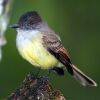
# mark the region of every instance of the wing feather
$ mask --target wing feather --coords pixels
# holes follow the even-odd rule
[[[43,43],[44,45],[50,53],[54,56],[64,65],[65,65],[69,73],[73,75],[73,70],[71,64],[71,62],[66,49],[64,48],[60,40],[56,34],[51,34],[53,33],[49,34],[44,33],[43,36]]]

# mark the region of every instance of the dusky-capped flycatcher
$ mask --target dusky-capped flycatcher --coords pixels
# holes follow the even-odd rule
[[[70,74],[76,79],[84,86],[88,86],[86,85],[93,86],[97,86],[96,82],[91,79],[91,78],[86,75],[73,64],[72,63],[68,55],[68,53],[66,49],[64,47],[59,36],[50,28],[46,22],[44,22],[36,11],[31,11],[22,15],[19,20],[18,24],[15,24],[11,26],[11,27],[16,29],[17,33],[17,37],[16,42],[18,50],[21,56],[33,65],[41,68],[42,69],[52,69],[56,71],[59,75],[63,75],[64,74],[63,67],[65,67],[69,73]]]

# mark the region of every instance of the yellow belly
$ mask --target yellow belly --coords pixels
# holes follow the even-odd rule
[[[35,38],[31,41],[26,41],[24,45],[25,46],[19,46],[18,49],[21,55],[28,61],[32,64],[36,66],[40,67],[44,69],[47,69],[57,66],[59,62],[58,61],[54,56],[49,53],[45,47],[43,47],[42,40],[38,38]]]

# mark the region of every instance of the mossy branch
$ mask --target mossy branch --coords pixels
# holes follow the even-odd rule
[[[7,98],[7,100],[65,100],[65,99],[62,93],[58,90],[53,88],[50,83],[48,78],[46,77],[36,77],[36,76],[32,74],[28,74],[24,80],[22,84],[19,88],[20,89],[18,89]]]

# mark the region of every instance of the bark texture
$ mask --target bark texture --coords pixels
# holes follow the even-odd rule
[[[36,77],[36,76],[32,74],[28,74],[24,80],[21,86],[13,93],[6,99],[9,100],[65,100],[65,99],[62,93],[58,90],[53,88],[50,83],[48,78],[46,77]]]

